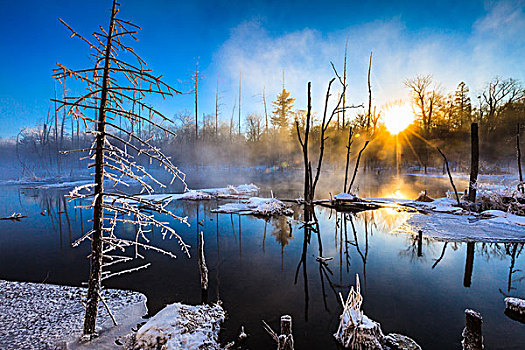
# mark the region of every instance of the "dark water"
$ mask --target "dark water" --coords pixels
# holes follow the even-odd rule
[[[402,333],[413,338],[426,349],[447,349],[460,348],[465,308],[472,308],[481,312],[484,318],[483,327],[486,349],[525,349],[525,326],[504,316],[504,295],[525,296],[522,244],[475,244],[438,242],[424,238],[420,246],[417,237],[394,230],[410,214],[384,209],[351,215],[338,214],[326,209],[316,209],[316,215],[320,224],[320,234],[306,231],[297,224],[288,225],[286,218],[263,220],[254,217],[211,213],[218,203],[213,200],[196,203],[184,201],[173,203],[171,210],[188,216],[191,228],[174,222],[175,227],[187,243],[196,248],[198,230],[204,231],[206,260],[209,270],[209,301],[221,300],[228,314],[220,338],[225,342],[235,339],[242,324],[249,335],[248,348],[253,349],[275,348],[271,338],[262,330],[261,319],[277,329],[280,315],[292,314],[296,349],[336,349],[332,334],[336,331],[341,308],[337,294],[341,292],[345,296],[359,273],[364,298],[363,309],[368,316],[380,322],[384,331]],[[0,207],[0,216],[6,216],[15,211],[29,216],[20,222],[0,221],[0,279],[79,285],[87,278],[89,243],[71,249],[71,243],[90,227],[89,212],[82,213],[62,198],[65,191],[25,189],[15,186],[3,186]],[[191,260],[184,256],[174,240],[163,241],[158,232],[153,232],[153,243],[178,254],[176,260],[146,251],[146,259],[153,263],[148,269],[108,280],[106,287],[138,290],[148,296],[148,308],[153,314],[169,303],[180,301],[193,304],[201,303],[200,281],[195,249]],[[360,186],[362,196],[399,196],[414,197],[421,189],[428,189],[430,195],[442,195],[448,184],[440,179],[405,177],[389,181],[364,180]],[[272,191],[282,198],[293,198],[300,194],[301,186],[290,173],[284,182],[280,176],[258,177],[264,195]],[[231,182],[199,180],[193,188],[226,185]],[[319,190],[322,195],[338,192],[329,180],[324,182]],[[315,260],[319,255],[333,258],[324,268]],[[118,227],[122,235],[134,235],[133,226]],[[295,207],[294,219],[302,220],[304,213]],[[197,230],[196,221],[203,222]],[[45,209],[46,217],[40,214]]]

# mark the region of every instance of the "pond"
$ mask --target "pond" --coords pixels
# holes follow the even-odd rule
[[[208,301],[221,300],[228,315],[220,334],[222,342],[235,340],[242,325],[249,336],[247,345],[251,349],[267,349],[275,346],[262,327],[261,319],[277,329],[280,315],[289,314],[293,316],[293,332],[297,349],[336,349],[337,345],[332,335],[336,331],[341,310],[338,292],[345,298],[358,273],[364,298],[363,311],[371,318],[381,323],[384,332],[403,333],[413,338],[425,349],[443,349],[460,348],[465,308],[480,310],[484,320],[483,329],[486,348],[494,349],[525,349],[525,325],[510,319],[504,313],[504,296],[525,296],[522,243],[458,243],[437,241],[424,237],[420,243],[416,234],[395,230],[412,214],[392,209],[383,209],[353,214],[343,214],[323,208],[316,208],[315,214],[319,222],[319,232],[312,231],[285,217],[266,220],[249,216],[210,213],[223,199],[197,202],[179,201],[170,203],[171,211],[187,216],[191,226],[173,223],[178,232],[192,248],[192,258],[186,258],[175,240],[162,240],[159,232],[153,231],[152,243],[176,253],[177,260],[151,252],[145,252],[146,260],[153,264],[147,269],[107,280],[106,287],[136,290],[147,295],[149,313],[154,314],[167,304],[179,301],[197,305],[202,299],[196,251],[198,232],[204,231],[206,261],[209,269]],[[65,190],[23,188],[19,186],[1,186],[0,215],[8,215],[15,211],[28,216],[19,222],[0,221],[0,279],[51,283],[79,286],[87,279],[89,244],[85,243],[74,249],[70,244],[90,227],[90,212],[82,212],[64,199]],[[416,197],[418,192],[426,188],[431,196],[442,196],[448,188],[447,179],[404,176],[385,181],[376,175],[360,179],[360,195],[368,197]],[[260,186],[262,196],[272,193],[279,198],[297,198],[301,193],[300,174],[272,174],[246,179],[243,183],[253,181]],[[192,188],[224,186],[234,181],[232,177],[207,179],[203,176],[192,184]],[[319,194],[324,197],[341,192],[335,189],[341,181],[328,178],[320,186]],[[124,225],[117,228],[122,235],[134,235],[134,226]],[[293,220],[304,220],[304,211],[295,206]],[[324,265],[315,259],[319,256],[334,258]]]

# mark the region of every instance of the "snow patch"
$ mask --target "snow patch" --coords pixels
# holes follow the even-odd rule
[[[139,329],[134,338],[132,349],[151,349],[174,350],[184,349],[189,350],[212,349],[220,349],[220,345],[218,342],[218,334],[220,327],[220,323],[224,321],[225,317],[225,312],[219,304],[209,305],[190,306],[179,303],[175,303],[167,306],[158,313]]]

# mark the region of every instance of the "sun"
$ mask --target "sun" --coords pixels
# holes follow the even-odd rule
[[[397,104],[399,105],[394,105],[387,109],[384,113],[383,121],[386,128],[391,134],[395,135],[404,130],[413,122],[415,118],[411,106],[408,104]]]

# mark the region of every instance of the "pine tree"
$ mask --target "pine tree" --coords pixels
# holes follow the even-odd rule
[[[472,107],[470,97],[468,97],[469,89],[464,82],[460,82],[456,90],[454,97],[454,113],[457,119],[457,126],[459,127],[470,124],[471,120]]]
[[[295,98],[289,96],[292,93],[288,92],[283,86],[282,92],[278,95],[276,100],[272,103],[275,108],[271,117],[271,121],[273,125],[279,129],[287,128],[289,124],[289,118],[292,114],[292,110]]]

